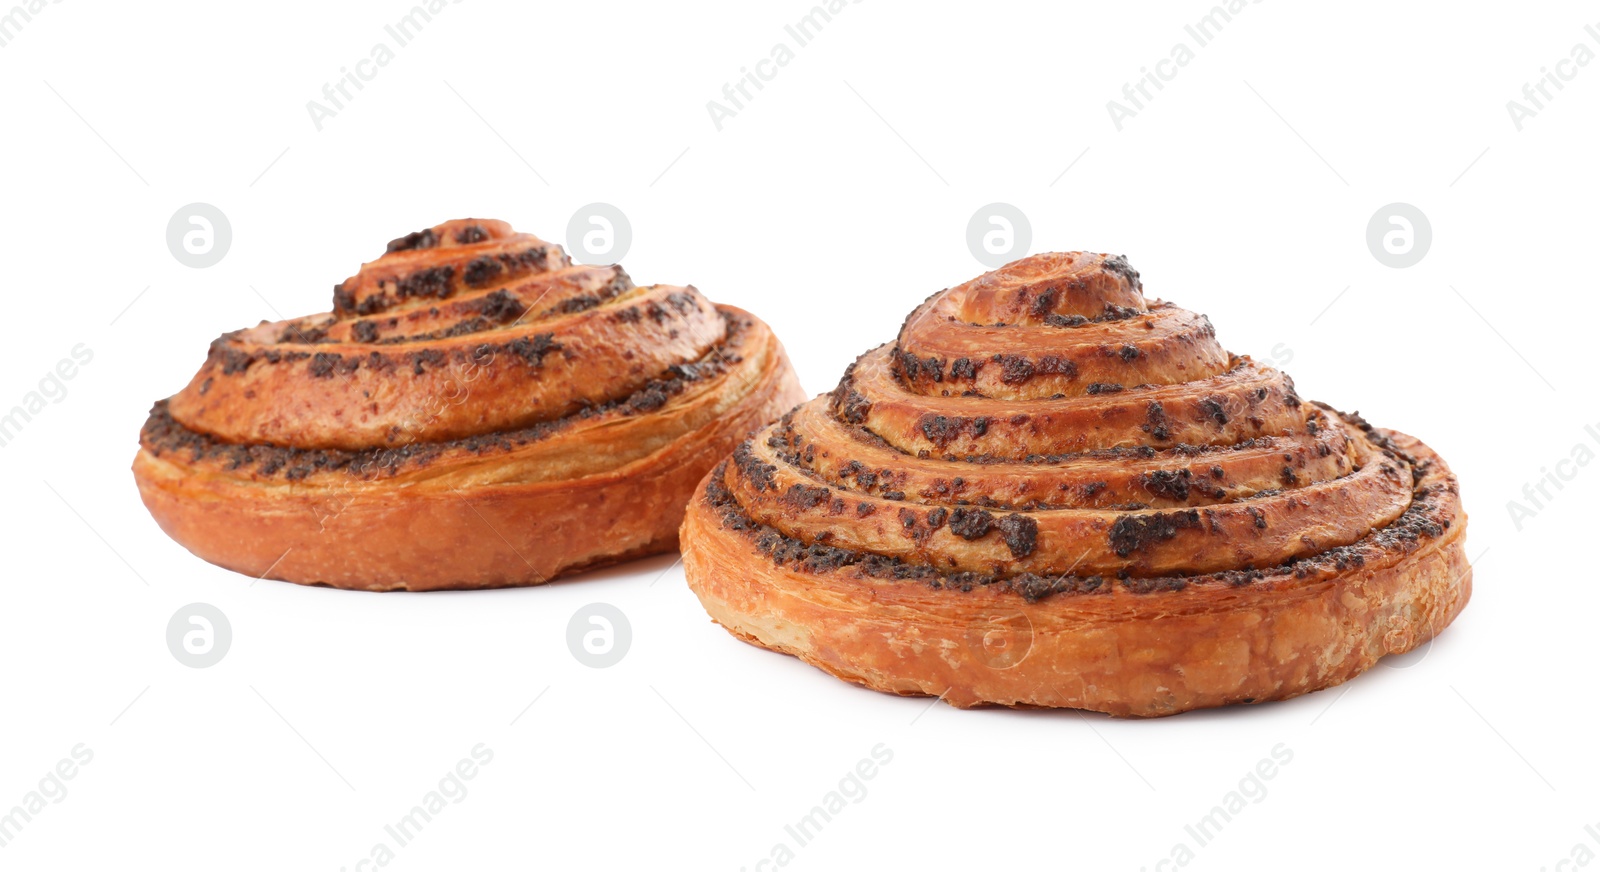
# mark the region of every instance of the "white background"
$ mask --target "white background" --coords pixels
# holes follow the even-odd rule
[[[1600,468],[1585,468],[1517,531],[1506,504],[1581,443],[1600,453],[1593,370],[1599,62],[1586,67],[1518,132],[1504,104],[1600,26],[1595,4],[1250,4],[1119,132],[1104,105],[1186,37],[1208,3],[859,3],[847,7],[719,132],[704,105],[781,41],[808,3],[520,3],[471,0],[446,8],[319,132],[305,108],[410,8],[397,3],[65,2],[45,7],[0,52],[0,233],[7,312],[0,409],[18,402],[79,342],[94,358],[0,454],[6,552],[0,599],[0,812],[18,802],[79,742],[94,758],[0,853],[4,868],[351,868],[478,742],[494,751],[469,788],[391,861],[391,869],[754,868],[880,742],[894,758],[788,865],[802,869],[953,868],[1149,869],[1186,843],[1190,868],[1558,868],[1600,819],[1593,734],[1594,490]],[[1284,363],[1305,394],[1426,438],[1460,473],[1477,571],[1472,604],[1431,649],[1338,688],[1282,703],[1133,723],[1066,712],[965,711],[855,689],[794,660],[745,646],[709,622],[668,555],[541,588],[461,594],[377,595],[258,582],[204,564],[164,537],[142,508],[128,468],[149,403],[181,388],[223,330],[327,309],[332,287],[395,236],[456,216],[496,217],[558,241],[577,207],[598,200],[629,215],[635,242],[623,261],[637,281],[689,283],[773,322],[811,392],[827,390],[854,355],[886,339],[925,295],[983,271],[965,246],[966,222],[984,203],[1011,202],[1032,218],[1034,248],[1126,252],[1149,292],[1211,315],[1229,349]],[[231,652],[208,670],[179,665],[164,644],[168,617],[196,600],[217,605],[233,623]],[[633,649],[611,669],[582,667],[566,649],[568,618],[595,601],[616,604],[632,621]],[[166,250],[168,218],[198,200],[230,217],[235,241],[218,266],[190,270]],[[1380,266],[1364,241],[1369,217],[1399,200],[1431,218],[1432,250],[1409,270]],[[1281,743],[1293,759],[1203,848],[1185,833]]]

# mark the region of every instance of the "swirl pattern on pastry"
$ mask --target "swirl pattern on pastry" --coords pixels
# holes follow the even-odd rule
[[[844,679],[895,693],[937,695],[960,707],[987,704],[1076,707],[1135,717],[1288,697],[1337,683],[1431,638],[1463,608],[1470,591],[1457,482],[1443,462],[1421,443],[1300,398],[1286,373],[1222,349],[1207,318],[1143,295],[1140,276],[1124,258],[1076,252],[1034,255],[932,296],[908,316],[896,341],[861,355],[832,392],[800,406],[746,442],[709,474],[684,523],[686,576],[712,616],[740,638],[801,657]]]
[[[580,569],[674,548],[684,501],[715,459],[803,397],[781,346],[766,325],[741,309],[711,303],[693,287],[635,285],[620,266],[574,266],[561,248],[499,221],[450,221],[390,242],[384,254],[335,287],[333,312],[234,331],[214,340],[204,363],[184,390],[156,404],[144,427],[134,469],[145,502],[167,533],[206,560],[245,573],[363,590],[465,588],[536,584]]]

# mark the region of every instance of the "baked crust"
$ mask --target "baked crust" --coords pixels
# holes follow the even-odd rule
[[[1196,708],[1281,699],[1344,682],[1386,655],[1409,651],[1444,629],[1466,605],[1472,587],[1458,483],[1443,460],[1419,441],[1300,399],[1285,374],[1221,350],[1206,319],[1142,299],[1140,277],[1122,259],[1076,253],[1032,257],[935,296],[909,317],[896,343],[863,354],[833,393],[804,404],[742,445],[706,477],[685,519],[682,536],[686,576],[711,616],[742,640],[797,656],[847,681],[898,694],[939,696],[953,705],[1074,707],[1123,716],[1162,716]]]
[[[334,312],[225,334],[184,392],[157,403],[143,429],[133,470],[145,504],[167,534],[205,560],[250,575],[365,590],[462,589],[536,584],[580,570],[675,548],[685,503],[706,470],[752,432],[804,397],[782,347],[766,325],[742,309],[708,303],[693,287],[635,287],[619,267],[572,267],[559,247],[490,221],[452,221],[392,242],[388,253],[336,288]]]

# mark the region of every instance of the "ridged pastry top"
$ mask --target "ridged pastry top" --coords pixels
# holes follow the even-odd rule
[[[707,494],[732,523],[763,531],[757,541],[778,559],[789,557],[818,566],[851,564],[951,587],[1006,581],[1029,597],[1101,589],[1109,575],[1136,589],[1194,575],[1267,569],[1355,542],[1398,519],[1412,500],[1413,469],[1336,412],[1301,400],[1287,374],[1222,348],[1207,317],[1144,296],[1139,274],[1121,257],[1075,252],[1034,255],[932,296],[908,316],[895,342],[862,354],[832,393],[809,402],[742,446],[714,476]]]
[[[294,450],[352,451],[468,439],[528,428],[621,401],[648,402],[663,391],[660,380],[693,380],[695,362],[715,353],[734,325],[693,287],[635,286],[620,266],[574,266],[560,246],[511,229],[504,221],[454,220],[389,242],[386,253],[334,288],[333,312],[231,332],[214,341],[205,362],[188,386],[152,415],[152,422],[171,431],[174,421],[192,443],[271,445]]]

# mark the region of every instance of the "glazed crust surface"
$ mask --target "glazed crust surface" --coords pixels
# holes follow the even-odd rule
[[[706,470],[752,432],[803,397],[782,347],[766,325],[742,309],[711,304],[691,287],[635,287],[619,267],[571,266],[561,249],[493,221],[451,221],[392,242],[388,253],[336,288],[334,312],[261,326],[222,336],[187,389],[152,409],[133,468],[144,502],[166,533],[204,559],[244,574],[366,590],[434,590],[537,584],[582,569],[674,549],[685,502]]]
[[[1075,253],[1030,258],[936,295],[909,317],[896,342],[863,354],[833,392],[801,406],[745,443],[707,475],[686,516],[682,536],[686,576],[712,618],[745,641],[797,656],[845,680],[886,692],[937,696],[957,706],[997,705],[1081,708],[1137,717],[1287,698],[1343,682],[1390,654],[1406,652],[1442,631],[1465,606],[1472,588],[1458,484],[1445,462],[1420,441],[1300,399],[1287,375],[1220,349],[1205,318],[1143,299],[1138,275],[1122,259]]]

